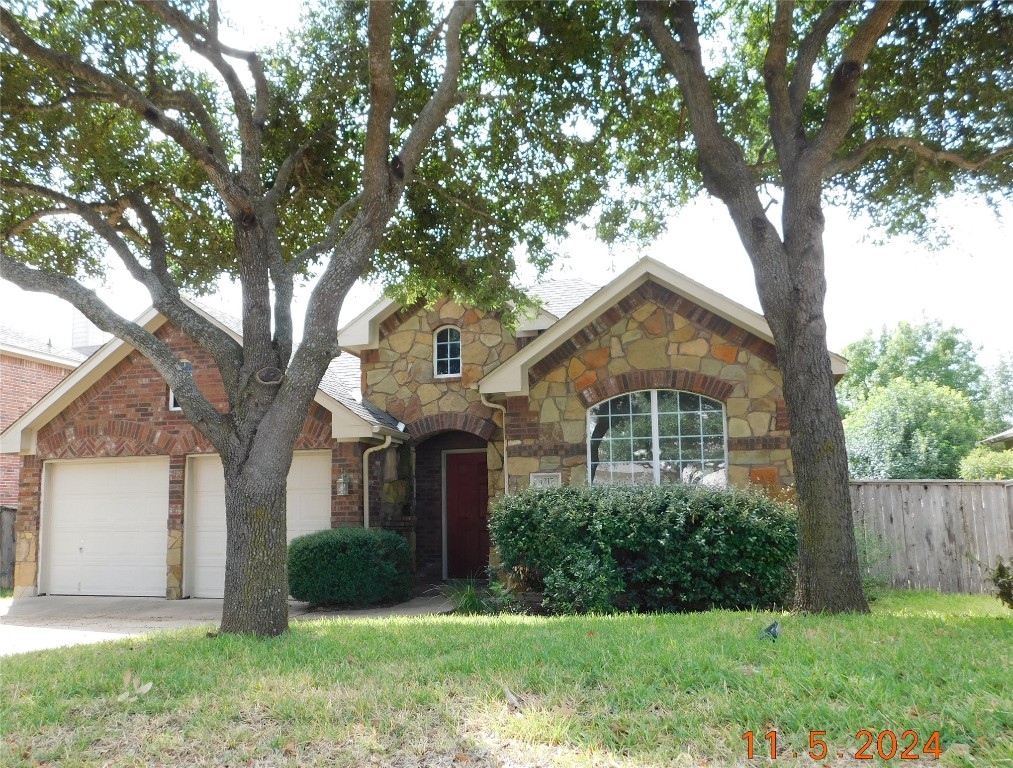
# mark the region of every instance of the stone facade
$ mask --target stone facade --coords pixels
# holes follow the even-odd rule
[[[527,486],[531,472],[561,472],[563,484],[587,482],[587,410],[599,402],[623,393],[656,388],[686,390],[718,400],[725,405],[729,483],[740,486],[752,483],[789,485],[793,480],[787,419],[774,347],[686,298],[650,281],[637,288],[532,366],[529,372],[529,396],[507,399],[507,444],[511,490]]]
[[[363,351],[361,358],[363,394],[372,403],[406,424],[413,443],[420,443],[432,435],[449,430],[461,431],[480,436],[487,441],[490,490],[502,490],[502,412],[483,404],[476,383],[511,356],[517,349],[513,336],[495,314],[467,308],[448,300],[442,300],[429,308],[418,306],[402,309],[381,324],[378,348]],[[436,376],[434,370],[434,335],[443,327],[455,327],[461,332],[461,376]]]

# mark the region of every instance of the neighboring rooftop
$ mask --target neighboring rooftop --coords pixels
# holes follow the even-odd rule
[[[53,345],[51,340],[42,340],[18,330],[5,325],[0,325],[0,349],[19,356],[32,357],[58,363],[66,367],[73,368],[86,359],[86,355],[73,349]]]
[[[541,301],[545,310],[557,318],[561,318],[581,304],[599,290],[600,286],[592,284],[580,278],[571,278],[547,281],[539,284],[528,290]]]
[[[1013,443],[1013,428],[1011,428],[999,433],[986,438],[980,442],[983,444]]]

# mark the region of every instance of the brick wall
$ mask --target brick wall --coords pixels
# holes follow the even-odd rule
[[[2,353],[0,360],[0,431],[4,430],[59,382],[69,374],[69,369],[40,361],[26,359]],[[19,456],[12,454],[0,455],[0,505],[16,506],[18,502],[19,473],[21,461]]]
[[[215,452],[212,445],[191,426],[181,411],[169,410],[169,388],[151,364],[137,350],[132,352],[38,432],[37,455],[22,457],[16,529],[18,540],[15,587],[24,590],[37,585],[37,574],[42,464],[47,459],[115,457],[146,455],[170,456],[169,507],[166,511],[167,543],[167,597],[180,597],[183,568],[185,461],[186,455]],[[331,437],[330,413],[314,403],[295,448],[299,450],[332,449],[332,481],[346,470],[355,478],[352,495],[341,497],[332,494],[331,525],[362,525],[361,448],[356,444],[336,444]],[[206,398],[219,409],[227,410],[227,396],[212,358],[175,327],[167,323],[155,333],[183,358],[193,363],[195,382]]]

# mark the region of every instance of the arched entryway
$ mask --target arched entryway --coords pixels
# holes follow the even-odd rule
[[[444,431],[417,444],[415,450],[416,563],[419,576],[431,578],[486,578],[489,559],[487,441],[476,435],[461,431]]]

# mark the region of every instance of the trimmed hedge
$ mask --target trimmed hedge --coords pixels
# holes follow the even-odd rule
[[[376,529],[366,529],[346,527],[315,532],[292,540],[288,549],[288,569],[290,594],[294,599],[308,602],[312,605],[330,605],[342,607],[359,607],[403,601],[409,597],[413,585],[412,554],[406,540],[395,532]]]
[[[758,492],[712,489],[688,485],[644,486],[573,486],[525,491],[497,500],[490,518],[491,539],[498,550],[502,569],[522,588],[544,592],[544,606],[555,613],[607,611],[619,608],[650,611],[763,608],[785,603],[792,587],[797,545],[797,515],[792,504],[773,500]]]

